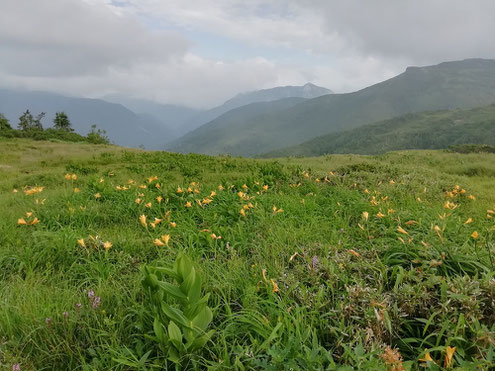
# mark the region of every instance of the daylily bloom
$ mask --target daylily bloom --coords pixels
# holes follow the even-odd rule
[[[192,207],[192,205],[190,201],[188,201],[187,203],[186,201],[185,207],[188,208]]]
[[[138,198],[134,201],[138,204],[140,204],[142,200],[139,198]]]
[[[102,179],[101,177],[99,180],[99,183],[103,183],[104,181],[103,177]]]
[[[145,227],[147,227],[147,223],[146,219],[147,219],[145,215],[140,215],[139,220],[141,224]]]
[[[222,191],[223,189],[224,191],[224,187],[221,185],[219,185],[218,188],[218,190]]]
[[[469,224],[473,222],[473,219],[472,218],[468,218],[464,223],[465,224]]]
[[[220,236],[218,236],[214,233],[213,232],[210,236],[212,240],[217,240],[223,238]]]
[[[80,238],[82,239],[78,239],[77,242],[79,246],[86,248],[85,242],[84,239]]]
[[[18,225],[27,225],[27,223],[24,218],[19,218],[17,222]]]
[[[477,231],[474,231],[471,235],[472,238],[474,239],[478,239],[479,237],[479,235]]]
[[[476,199],[474,195],[469,195],[468,198],[472,200],[475,200]]]
[[[449,368],[451,366],[454,353],[456,349],[456,347],[453,347],[447,346],[445,352],[446,350],[446,354],[444,360],[444,366],[445,368]]]
[[[405,230],[400,226],[398,226],[397,229],[397,231],[403,234],[408,235],[408,232]]]
[[[434,361],[431,356],[429,352],[427,352],[424,357],[425,358],[419,359],[419,361],[426,362],[434,362]]]
[[[170,238],[170,234],[166,234],[161,236],[161,240],[167,245],[168,245]]]
[[[27,195],[31,195],[42,192],[43,191],[45,187],[32,187],[25,190],[24,191],[25,194]]]
[[[160,203],[162,202],[163,198],[162,196],[157,196],[159,197],[156,197],[157,202]]]
[[[353,255],[356,257],[360,257],[360,254],[355,251],[356,250],[351,249],[347,250]]]
[[[173,228],[176,228],[177,224],[174,222],[170,222],[170,226]]]
[[[277,284],[274,279],[270,279],[270,281],[272,285],[272,292],[275,293],[275,292],[279,292],[279,288]]]
[[[29,225],[34,225],[39,223],[40,221],[36,216],[30,223],[29,221]]]
[[[154,241],[154,245],[160,247],[158,246],[163,246],[166,244],[159,239],[155,239]]]
[[[368,221],[369,215],[369,213],[365,211],[362,213],[363,220],[364,219],[366,221]]]
[[[113,246],[111,242],[107,241],[106,240],[103,244],[104,249],[108,251],[112,246]]]
[[[263,185],[262,189],[264,190],[262,191],[267,191],[269,187],[268,185]]]
[[[96,199],[101,198],[101,194],[100,193],[96,193],[94,196]]]
[[[178,187],[176,192],[180,194],[183,193],[183,192],[182,188]]]
[[[146,209],[147,208],[151,208],[152,204],[153,203],[149,202],[145,204]]]
[[[244,209],[240,209],[240,214],[244,217],[246,217],[246,214]]]
[[[379,218],[382,218],[386,216],[386,215],[380,212],[379,212],[375,215]]]
[[[80,189],[78,188],[74,188],[74,193],[76,193],[80,192]]]

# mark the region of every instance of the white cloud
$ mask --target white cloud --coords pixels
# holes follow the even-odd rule
[[[491,37],[495,32],[495,2],[488,0],[468,2],[461,0],[370,1],[348,0],[166,0],[21,0],[3,0],[0,15],[0,81],[3,86],[47,90],[95,97],[115,92],[166,102],[204,107],[218,104],[239,92],[288,84],[301,84],[310,81],[341,92],[355,90],[393,76],[412,64],[431,64],[443,61],[473,57],[495,58]],[[192,48],[192,41],[180,34],[180,30],[200,34],[215,35],[249,49],[249,56],[230,55],[228,61],[203,56]],[[218,47],[211,45],[202,45],[202,49]],[[277,51],[284,56],[277,58]],[[262,54],[269,49],[269,55]]]

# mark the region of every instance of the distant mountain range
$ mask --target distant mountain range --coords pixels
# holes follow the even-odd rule
[[[470,108],[495,103],[495,60],[471,59],[463,61],[448,62],[426,67],[410,67],[403,73],[388,80],[353,93],[343,94],[330,94],[307,100],[281,108],[275,102],[267,104],[259,115],[254,114],[222,117],[222,131],[218,132],[218,120],[210,122],[172,143],[168,148],[182,152],[194,152],[210,154],[228,154],[246,156],[252,156],[303,143],[316,137],[354,128],[381,120],[385,120],[408,113],[436,110],[449,110],[461,108]]]
[[[98,128],[105,130],[111,141],[119,145],[133,147],[143,146],[149,149],[164,149],[166,144],[233,109],[256,102],[267,102],[290,97],[312,98],[331,93],[331,91],[308,83],[303,86],[288,86],[262,90],[241,94],[229,100],[222,105],[208,110],[201,110],[185,107],[132,98],[121,95],[109,95],[101,99],[91,99],[65,96],[41,91],[27,91],[0,89],[0,113],[4,114],[11,123],[15,127],[21,114],[28,108],[34,115],[44,111],[46,115],[42,122],[45,127],[51,127],[56,112],[63,111],[67,113],[76,132],[84,135],[89,131],[92,124],[96,124]]]
[[[44,92],[37,92],[19,91],[0,89],[0,113],[4,114],[11,123],[13,127],[17,126],[19,116],[27,109],[34,115],[45,111],[46,116],[42,121],[45,128],[53,126],[53,119],[56,112],[63,111],[67,113],[75,131],[85,135],[90,131],[92,124],[96,124],[99,129],[106,130],[108,136],[112,142],[124,146],[137,147],[142,144],[150,148],[159,148],[167,141],[169,129],[160,122],[151,117],[138,114],[119,104],[111,103],[97,99],[75,98]]]
[[[309,83],[302,86],[285,86],[239,94],[221,105],[208,110],[201,110],[116,95],[107,96],[102,99],[75,98],[44,92],[31,92],[0,89],[0,111],[16,126],[20,115],[28,108],[35,115],[42,111],[48,113],[43,121],[44,127],[50,127],[56,111],[66,111],[77,133],[86,134],[93,123],[106,131],[111,141],[119,145],[134,147],[143,146],[149,149],[163,149],[185,153],[226,154],[245,156],[321,155],[327,153],[377,153],[395,149],[428,148],[442,148],[451,144],[474,143],[493,144],[493,106],[488,106],[495,103],[495,60],[468,59],[424,67],[408,67],[404,73],[385,81],[352,93],[336,94],[329,90]]]
[[[354,129],[318,137],[299,145],[267,153],[261,157],[305,156],[318,156],[337,153],[368,154],[377,154],[396,150],[419,149],[440,149],[459,144],[480,144],[495,145],[495,104],[471,109],[414,113],[408,114],[391,119],[358,127]]]

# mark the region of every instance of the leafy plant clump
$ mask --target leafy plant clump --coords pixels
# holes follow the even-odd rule
[[[147,294],[147,301],[145,305],[153,319],[153,335],[146,338],[156,342],[161,350],[167,355],[168,359],[179,366],[184,358],[200,350],[214,334],[213,330],[207,331],[209,325],[213,318],[212,310],[207,305],[210,294],[201,295],[202,287],[201,277],[196,271],[190,259],[185,254],[181,254],[176,258],[173,268],[166,268],[146,266],[143,269],[144,278],[142,282],[143,287]],[[176,285],[164,280],[164,278],[172,279]]]

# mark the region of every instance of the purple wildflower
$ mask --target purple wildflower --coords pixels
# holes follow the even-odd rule
[[[12,370],[13,371],[21,371],[20,365],[19,363],[15,363],[14,365],[13,363]]]
[[[92,302],[93,309],[94,307],[95,309],[99,307],[100,303],[100,298],[99,296],[95,296]]]
[[[45,320],[46,324],[50,325],[52,321],[53,320],[49,317],[45,318]]]
[[[66,320],[69,316],[69,312],[65,311],[64,313],[63,311],[63,315],[65,318]]]
[[[82,304],[81,303],[77,303],[76,305],[75,303],[75,306],[78,311],[82,308]]]
[[[313,269],[317,268],[317,267],[319,263],[318,258],[315,254],[312,258],[312,267]]]
[[[90,300],[94,298],[95,294],[93,290],[89,290],[88,293],[88,297]]]

